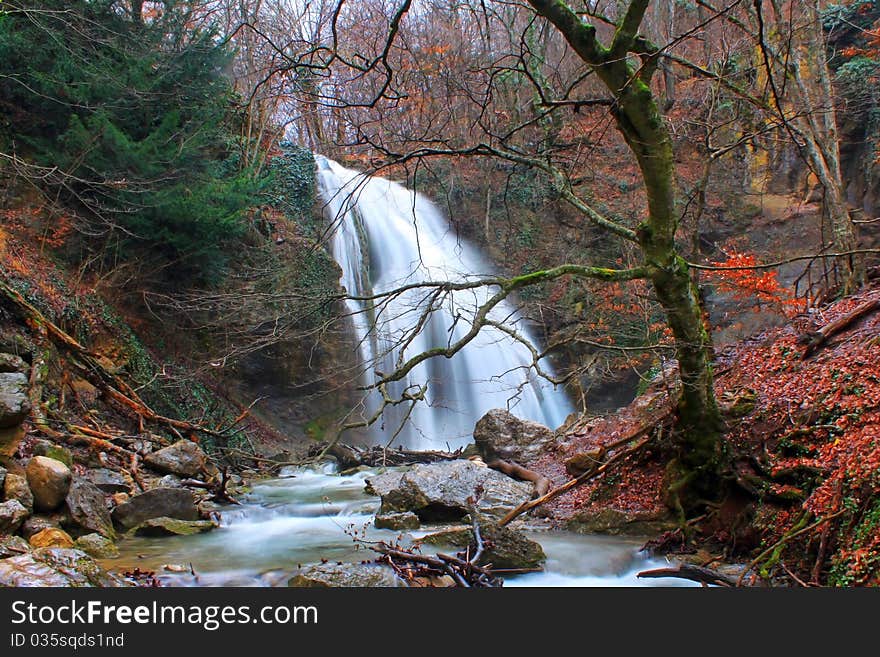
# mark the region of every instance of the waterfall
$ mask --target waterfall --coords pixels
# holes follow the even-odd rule
[[[458,238],[441,212],[430,201],[399,184],[351,170],[318,155],[318,185],[333,229],[332,252],[343,273],[340,281],[351,297],[371,297],[405,286],[432,281],[468,282],[493,275],[492,267],[475,248]],[[470,442],[475,422],[491,408],[508,408],[514,415],[556,428],[573,409],[562,391],[534,373],[530,348],[494,326],[486,326],[466,347],[451,358],[437,357],[426,359],[411,370],[404,379],[388,386],[387,392],[396,399],[406,390],[414,391],[426,384],[425,402],[385,407],[382,419],[371,428],[373,443],[384,444],[394,439],[394,444],[416,449],[458,448]],[[360,360],[364,367],[364,386],[375,382],[378,372],[389,374],[402,361],[433,348],[445,348],[468,333],[477,307],[499,290],[484,287],[435,295],[436,288],[417,287],[374,302],[352,299],[345,301],[357,336]],[[489,318],[509,328],[532,345],[536,343],[524,320],[506,299],[492,309]],[[362,415],[369,418],[383,403],[378,390],[368,396]],[[542,362],[542,370],[550,372],[550,364]]]

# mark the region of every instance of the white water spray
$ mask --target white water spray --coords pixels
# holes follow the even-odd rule
[[[465,282],[493,275],[492,268],[477,250],[458,238],[441,212],[426,198],[394,182],[356,172],[318,155],[318,183],[330,220],[334,222],[333,255],[343,271],[341,282],[351,297],[375,297],[407,285],[436,281]],[[531,350],[495,326],[485,326],[467,346],[448,360],[442,356],[427,359],[412,369],[404,379],[388,386],[387,392],[394,398],[428,384],[424,402],[386,407],[382,419],[372,428],[374,443],[385,444],[394,437],[394,444],[419,449],[458,448],[470,442],[475,422],[491,408],[507,408],[515,415],[556,429],[573,409],[563,392],[535,374]],[[370,301],[351,299],[345,302],[353,320],[366,386],[376,382],[378,372],[388,374],[409,358],[435,348],[445,348],[461,339],[470,329],[477,308],[498,290],[484,287],[432,296],[437,288],[416,286],[402,293]],[[513,305],[505,299],[492,309],[488,318],[515,331],[518,336],[534,345],[536,341]],[[377,391],[368,398],[363,414],[368,417],[382,404]],[[541,363],[543,371],[551,371],[548,362]]]

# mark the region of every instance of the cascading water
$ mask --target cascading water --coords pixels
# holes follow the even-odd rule
[[[471,282],[492,274],[491,267],[475,248],[459,240],[439,210],[423,196],[389,180],[365,175],[317,155],[319,188],[334,226],[333,255],[343,271],[341,282],[351,297],[346,303],[353,320],[367,386],[375,382],[377,372],[388,374],[409,358],[436,348],[446,348],[467,335],[478,307],[499,290],[485,287],[436,294],[437,288],[417,285],[431,281]],[[469,442],[476,421],[491,408],[508,408],[514,415],[556,428],[573,409],[564,394],[534,372],[531,349],[495,326],[485,326],[469,344],[451,358],[434,357],[417,364],[403,379],[388,386],[387,391],[392,399],[427,384],[425,402],[386,407],[380,424],[372,429],[374,441],[380,444],[390,442],[416,449],[458,448]],[[533,345],[535,340],[512,304],[505,299],[493,308],[487,317],[514,332]],[[365,402],[364,415],[370,417],[379,407],[382,398],[376,391]],[[403,286],[411,286],[400,294],[384,295]],[[551,367],[542,362],[545,373]]]

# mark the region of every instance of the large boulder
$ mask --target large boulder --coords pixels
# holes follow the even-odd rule
[[[476,447],[483,459],[487,462],[498,459],[526,464],[534,461],[546,447],[554,441],[554,432],[538,423],[518,418],[506,410],[494,409],[486,413],[476,424],[473,434]]]
[[[66,503],[70,517],[70,522],[89,533],[96,532],[109,538],[115,538],[115,533],[104,493],[90,482],[84,479],[77,478],[71,486],[66,499]]]
[[[88,471],[86,475],[89,481],[102,491],[109,494],[120,493],[131,493],[134,484],[132,479],[129,475],[116,471],[103,468],[99,468]]]
[[[20,555],[0,560],[0,587],[113,587],[128,586],[124,581],[102,569],[94,560],[81,550],[66,548],[41,548]]]
[[[25,374],[18,372],[1,372],[0,377],[0,428],[8,428],[17,426],[25,420],[30,412],[31,406],[28,395],[28,378]]]
[[[16,499],[13,499],[0,503],[0,534],[14,534],[30,514],[30,511],[26,508]]]
[[[22,504],[30,513],[33,510],[34,500],[33,494],[28,484],[26,477],[17,474],[7,473],[4,485],[4,496],[5,500],[16,500]]]
[[[678,526],[675,520],[666,509],[655,511],[625,511],[612,508],[603,508],[598,510],[584,510],[572,515],[567,524],[567,528],[578,533],[591,534],[625,535],[638,536],[654,535],[674,529]]]
[[[192,492],[186,489],[176,488],[156,488],[133,497],[113,510],[112,517],[113,521],[125,531],[132,529],[151,519],[165,517],[190,521],[199,520],[199,514]]]
[[[195,477],[208,469],[209,465],[208,457],[196,443],[188,440],[181,440],[171,445],[149,454],[144,459],[144,463],[151,468],[161,473],[177,475],[183,477]]]
[[[358,587],[395,587],[404,586],[404,582],[387,566],[364,564],[332,564],[328,563],[303,567],[288,580],[288,587],[317,588]]]
[[[547,558],[542,547],[539,543],[528,538],[522,531],[504,526],[485,518],[480,519],[480,534],[484,542],[484,551],[479,561],[479,565],[491,565],[495,569],[537,569],[542,567]],[[423,537],[419,542],[432,545],[451,546],[462,550],[467,547],[476,548],[472,526],[452,528]]]
[[[25,469],[27,482],[33,494],[35,510],[44,512],[52,511],[60,507],[69,492],[72,480],[72,473],[66,464],[58,460],[44,456],[33,456]]]
[[[516,481],[496,471],[466,460],[457,460],[414,466],[401,474],[395,483],[384,475],[368,479],[366,491],[375,493],[382,490],[379,514],[413,512],[423,521],[445,521],[458,519],[470,511],[471,499],[477,499],[477,509],[480,514],[492,517],[502,517],[510,510],[531,498],[533,484]]]

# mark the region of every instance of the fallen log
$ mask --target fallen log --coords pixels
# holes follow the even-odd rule
[[[724,587],[737,587],[738,584],[736,580],[723,574],[705,567],[688,564],[681,564],[676,567],[654,569],[638,572],[637,578],[678,578],[698,582],[705,585],[712,585]]]
[[[806,347],[801,359],[807,359],[819,351],[825,346],[829,339],[845,330],[864,317],[880,309],[880,298],[865,302],[849,313],[827,324],[816,331],[809,332],[800,336],[798,343]]]
[[[317,458],[323,453],[334,457],[339,464],[341,469],[348,469],[361,466],[376,467],[382,467],[432,463],[440,461],[452,461],[463,457],[460,449],[454,452],[430,451],[417,451],[400,448],[390,448],[382,446],[373,446],[366,449],[340,443],[329,445],[325,444],[313,446],[308,453],[308,457]]]

